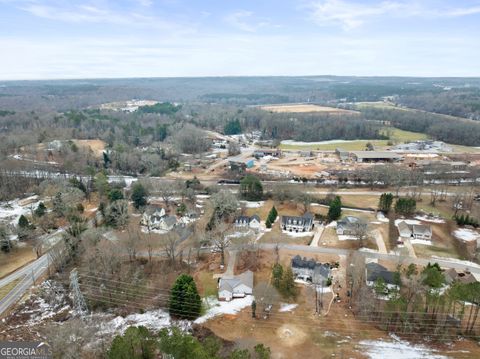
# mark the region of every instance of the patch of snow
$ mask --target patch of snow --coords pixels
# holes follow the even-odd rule
[[[352,240],[356,240],[358,239],[354,236],[346,235],[338,235],[338,239],[341,241]]]
[[[376,217],[378,221],[385,223],[388,223],[389,221],[389,219],[385,217],[386,216],[382,213],[384,212],[377,212],[377,213]]]
[[[240,201],[240,203],[245,205],[246,208],[259,208],[263,206],[264,205],[264,201],[253,202],[249,201]]]
[[[336,228],[337,226],[337,222],[335,221],[333,221],[326,225],[326,228],[333,228],[331,227]]]
[[[441,218],[437,217],[423,216],[418,215],[420,216],[416,216],[415,219],[416,219],[427,222],[442,224],[445,223],[445,220]]]
[[[298,307],[298,304],[291,304],[281,303],[281,308],[280,306],[279,312],[290,312],[294,310],[294,309]]]
[[[144,326],[152,331],[156,332],[163,328],[171,326],[171,319],[168,313],[161,309],[149,311],[142,314],[138,313],[132,314],[125,317],[118,316],[109,321],[100,324],[100,334],[123,334],[128,327],[135,326]]]
[[[38,196],[31,196],[21,199],[17,199],[10,201],[4,202],[0,202],[0,222],[6,222],[12,225],[16,226],[21,215],[26,215],[31,214],[31,209],[36,209],[41,201],[38,200]]]
[[[363,347],[362,353],[366,355],[371,359],[447,359],[447,356],[436,354],[436,350],[427,347],[419,344],[412,345],[411,343],[397,339],[396,341],[374,340],[363,340],[358,343]]]
[[[454,236],[459,239],[467,242],[480,240],[480,234],[476,231],[469,229],[463,228],[462,228],[455,230],[453,233]]]
[[[196,319],[193,323],[200,324],[204,323],[213,317],[225,314],[236,314],[243,309],[251,306],[253,300],[253,296],[248,295],[243,298],[236,298],[228,302],[223,301],[219,301],[215,298],[208,298],[204,301],[209,307],[207,310],[206,314]]]
[[[471,267],[480,268],[480,265],[477,264],[473,262],[463,260],[455,259],[457,258],[452,258],[437,256],[433,255],[432,258],[433,258],[446,261],[458,263],[464,265],[468,267]]]
[[[373,224],[382,224],[382,222],[375,221],[373,221],[369,223]]]
[[[331,293],[332,291],[331,287],[317,287],[317,292],[320,293]]]
[[[141,229],[142,233],[150,233],[165,234],[169,232],[168,230],[154,229],[147,230],[149,229],[145,226],[141,226]]]
[[[281,231],[284,233],[292,237],[299,237],[312,236],[315,234],[312,232],[297,232]]]
[[[206,195],[198,194],[197,193],[196,198],[206,199],[210,198],[210,195]]]
[[[410,243],[413,244],[427,245],[429,246],[433,245],[431,241],[430,240],[414,239],[410,239]]]

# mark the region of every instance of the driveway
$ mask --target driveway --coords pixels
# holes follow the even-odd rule
[[[372,233],[374,237],[375,238],[379,253],[383,253],[386,254],[388,253],[386,247],[383,237],[382,233],[377,229],[373,231],[372,232]]]
[[[318,247],[319,242],[323,233],[324,229],[325,228],[323,224],[319,224],[316,228],[314,236],[310,244],[311,247]]]

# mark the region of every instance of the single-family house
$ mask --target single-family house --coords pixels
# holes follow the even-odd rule
[[[386,268],[379,264],[374,262],[366,263],[366,269],[365,267],[366,275],[366,284],[370,287],[374,287],[377,280],[382,280],[388,289],[398,288],[397,275],[395,272],[390,271]]]
[[[311,230],[314,226],[313,219],[314,219],[313,214],[308,212],[301,216],[281,216],[281,222],[282,230],[292,232],[307,232]]]
[[[444,275],[447,284],[451,284],[455,282],[459,282],[463,284],[475,283],[477,280],[473,275],[472,273],[468,272],[458,272],[453,268],[449,268],[451,269],[445,270]]]
[[[253,293],[253,273],[249,270],[239,275],[233,276],[229,278],[219,278],[218,294],[219,300],[229,301],[235,298],[240,298],[244,297]]]
[[[331,276],[331,270],[330,265],[326,263],[324,264],[317,262],[312,259],[303,258],[298,255],[291,259],[291,265],[292,271],[296,278],[316,284],[326,285],[327,281]]]
[[[367,225],[367,223],[360,219],[360,218],[352,216],[347,216],[342,219],[338,221],[337,222],[336,233],[339,235],[355,235],[361,229],[366,229]]]
[[[399,233],[400,237],[407,238],[419,239],[430,240],[432,237],[432,230],[430,225],[416,224],[409,224],[405,221],[400,221],[397,226]]]
[[[161,207],[155,206],[150,206],[148,207],[147,207],[142,216],[141,223],[141,225],[151,228],[156,226],[166,214],[165,209]]]
[[[260,228],[260,218],[257,214],[252,216],[240,216],[236,217],[234,221],[234,225],[237,227],[245,228],[258,229]]]

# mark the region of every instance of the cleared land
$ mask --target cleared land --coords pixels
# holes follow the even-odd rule
[[[401,143],[427,139],[429,137],[425,134],[401,130],[393,127],[387,127],[382,130],[382,132],[391,138],[388,140],[339,140],[310,143],[306,142],[284,143],[280,144],[280,148],[286,150],[317,150],[332,151],[339,147],[345,150],[353,151],[358,150],[365,150],[367,143],[371,143],[374,147],[382,148],[389,147],[389,143]]]
[[[279,104],[277,105],[271,105],[261,106],[260,108],[264,110],[273,112],[278,113],[301,113],[318,112],[332,114],[359,114],[355,111],[341,109],[332,107],[322,106],[311,104]]]

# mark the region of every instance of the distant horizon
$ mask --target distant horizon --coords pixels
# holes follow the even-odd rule
[[[190,0],[72,0],[67,2],[56,0],[0,0],[0,46],[2,53],[0,60],[0,81],[35,80],[77,80],[81,79],[210,77],[307,76],[302,74],[328,73],[343,76],[354,74],[359,77],[480,77],[478,62],[480,55],[480,0],[329,0],[274,0],[233,2],[217,0],[202,2]]]
[[[0,79],[0,82],[31,82],[54,81],[74,81],[113,80],[125,80],[158,79],[207,79],[246,78],[330,78],[369,78],[373,79],[378,78],[407,79],[458,79],[480,79],[480,75],[476,76],[421,76],[399,75],[206,75],[204,76],[200,75],[198,76],[142,76],[120,77],[86,77],[46,78],[16,79]]]

